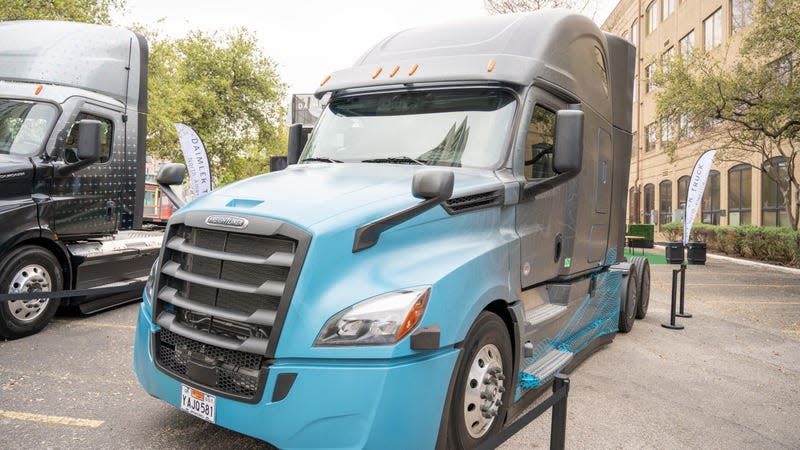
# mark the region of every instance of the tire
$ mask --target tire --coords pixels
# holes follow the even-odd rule
[[[14,293],[61,290],[63,283],[63,277],[60,264],[54,255],[41,247],[28,245],[14,249],[0,262],[0,293]],[[59,306],[60,299],[43,299],[23,301],[0,302],[0,337],[15,339],[31,335],[39,332],[49,323]]]
[[[633,257],[631,261],[636,272],[639,285],[636,312],[636,319],[644,319],[646,316],[649,304],[650,294],[650,268],[649,261],[643,257]]]
[[[477,447],[503,428],[508,406],[512,398],[513,363],[510,338],[505,323],[495,314],[484,311],[478,317],[472,326],[464,342],[463,350],[458,360],[454,386],[450,401],[450,411],[447,448],[470,449]],[[492,398],[480,398],[480,394],[489,394]]]
[[[632,266],[627,276],[623,276],[621,293],[620,298],[621,303],[620,306],[619,331],[623,333],[628,333],[633,328],[636,313],[638,292],[638,281],[635,268]]]

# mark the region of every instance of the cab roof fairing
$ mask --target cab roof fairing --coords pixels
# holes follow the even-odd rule
[[[606,35],[587,17],[564,10],[548,10],[531,13],[485,17],[401,31],[384,39],[367,52],[350,68],[334,72],[328,80],[316,90],[315,96],[320,97],[327,93],[347,89],[420,83],[462,82],[467,81],[507,83],[522,86],[529,86],[537,79],[545,80],[572,94],[586,103],[610,122],[612,118],[610,73],[608,83],[608,96],[600,80],[594,52],[595,46],[602,53],[607,72],[613,70],[608,53]],[[419,67],[410,76],[409,71],[416,63]],[[397,64],[401,67],[394,76],[390,76]],[[495,60],[494,67],[489,71],[489,60]],[[375,76],[378,67],[383,69]]]

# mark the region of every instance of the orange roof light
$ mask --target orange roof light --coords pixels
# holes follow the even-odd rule
[[[34,93],[36,94],[34,95],[39,95],[41,92],[43,88],[43,84],[42,86],[41,84],[37,86]]]
[[[497,62],[493,59],[490,59],[487,65],[487,72],[492,72],[495,67],[496,63]]]
[[[394,77],[399,70],[400,69],[400,65],[396,65],[391,71],[390,73],[390,77]]]
[[[409,76],[411,76],[416,72],[419,67],[419,64],[413,64],[410,69],[408,73]]]
[[[382,71],[382,67],[378,67],[372,76],[372,79],[376,79],[380,74]]]
[[[322,81],[320,84],[320,87],[324,86],[331,78],[331,75],[327,75]]]

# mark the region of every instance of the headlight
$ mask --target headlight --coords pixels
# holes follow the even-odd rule
[[[316,340],[315,346],[366,345],[384,345],[396,343],[404,337],[419,324],[426,308],[430,293],[430,286],[406,289],[376,296],[358,303],[333,316],[324,326]]]
[[[158,274],[159,258],[157,257],[154,262],[151,268],[145,287],[145,294],[144,301],[150,305],[152,305],[153,300],[154,296],[154,289],[156,281]]]

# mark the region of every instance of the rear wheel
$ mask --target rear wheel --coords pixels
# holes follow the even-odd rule
[[[63,279],[58,261],[49,251],[36,246],[24,246],[13,250],[0,264],[0,292],[7,293],[24,293],[56,291],[62,289]],[[60,303],[59,299],[50,299],[43,297],[30,300],[0,302],[0,336],[11,339],[19,338],[37,333],[46,326],[53,316]]]
[[[633,265],[632,269],[636,272],[639,285],[636,312],[636,319],[644,319],[646,316],[649,304],[650,294],[650,268],[649,261],[643,257],[633,257],[631,261]]]
[[[633,265],[627,276],[623,276],[620,302],[621,300],[619,323],[619,331],[625,333],[629,332],[632,328],[635,321],[635,317],[637,309],[638,285],[637,273]]]
[[[504,322],[495,314],[484,311],[479,316],[471,328],[464,345],[464,350],[459,358],[450,409],[449,448],[470,449],[476,447],[501,430],[511,398],[510,381],[513,371],[510,338]]]

